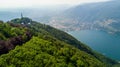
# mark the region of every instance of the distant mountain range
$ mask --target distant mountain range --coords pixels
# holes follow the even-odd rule
[[[13,19],[17,17],[19,18],[21,13],[23,13],[23,16],[26,16],[31,18],[37,21],[41,21],[48,22],[48,21],[52,16],[62,12],[63,11],[69,8],[69,5],[58,5],[54,6],[43,6],[36,8],[38,7],[33,7],[19,8],[14,8],[4,9],[0,8],[0,20],[7,21]]]
[[[17,9],[3,10],[5,9],[1,10],[0,11],[0,16],[1,14],[0,19],[6,21],[8,21],[9,20],[20,16],[20,13],[23,13],[23,15],[31,18],[37,21],[41,21],[39,22],[44,23],[52,26],[59,29],[66,31],[84,30],[91,30],[89,29],[108,31],[106,32],[115,33],[120,32],[120,7],[119,9],[120,5],[120,1],[118,0],[110,0],[112,1],[103,2],[93,3],[80,5],[74,6],[71,7],[67,5],[57,6],[53,6],[45,7],[45,6],[38,8],[29,8]]]
[[[95,3],[80,5],[73,7],[59,14],[52,17],[49,20],[48,24],[55,27],[66,31],[81,30],[89,29],[102,30],[114,33],[115,32],[120,32],[120,1],[118,0],[112,0],[114,1],[109,1],[105,2]]]

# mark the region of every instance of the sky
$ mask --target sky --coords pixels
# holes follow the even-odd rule
[[[70,5],[74,5],[88,3],[96,2],[109,1],[107,0],[0,0],[0,8],[19,8],[23,7],[21,8],[26,7],[33,7],[38,6],[36,7],[47,5],[60,5],[64,4],[65,6],[65,4]]]

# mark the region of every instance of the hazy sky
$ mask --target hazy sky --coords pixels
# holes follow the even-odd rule
[[[38,6],[38,7],[42,5],[42,6],[45,5],[55,5],[66,4],[73,5],[78,4],[82,4],[86,3],[95,2],[107,1],[109,0],[0,0],[0,8],[11,8],[24,7],[31,7]]]

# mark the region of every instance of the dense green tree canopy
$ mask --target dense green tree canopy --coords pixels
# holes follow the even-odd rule
[[[55,44],[57,43],[54,43],[41,39],[37,37],[33,37],[30,41],[26,43],[22,46],[18,46],[13,50],[11,51],[7,54],[1,56],[0,59],[0,66],[3,67],[11,66],[16,67],[26,66],[29,67],[45,67],[43,66],[48,67],[65,67],[69,66],[74,67],[102,67],[104,66],[104,64],[91,55],[88,54],[84,52],[79,50],[80,49],[76,49],[76,48],[69,45],[61,42],[62,43]]]

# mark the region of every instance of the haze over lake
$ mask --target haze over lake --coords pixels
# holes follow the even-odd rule
[[[101,31],[89,30],[84,30],[80,31],[72,31],[68,33],[72,35],[73,35],[73,36],[82,42],[86,44],[92,48],[93,49],[97,51],[102,53],[103,54],[116,60],[120,60],[120,51],[119,53],[120,49],[120,35],[112,34],[110,34],[106,32]]]

